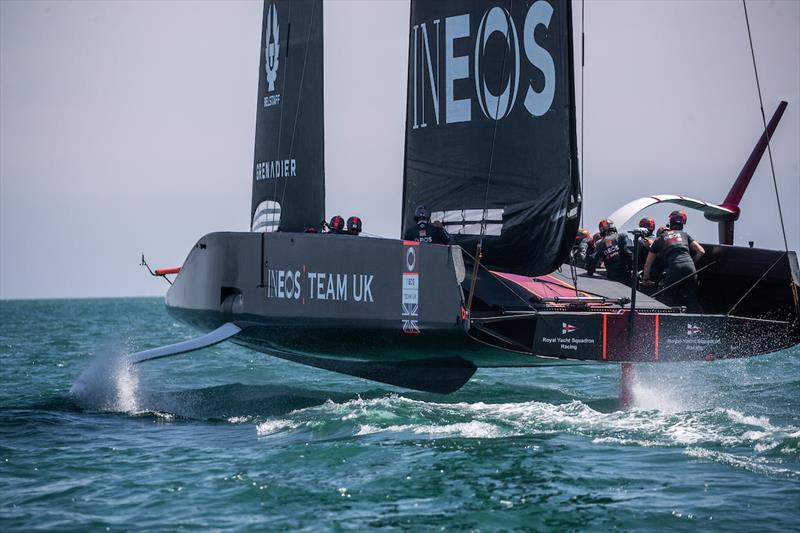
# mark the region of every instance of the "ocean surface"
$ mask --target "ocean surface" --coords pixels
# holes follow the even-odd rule
[[[618,410],[619,369],[613,366],[579,366],[525,369],[480,370],[460,392],[445,396],[412,392],[286,362],[227,343],[199,352],[129,368],[125,354],[190,338],[197,333],[167,316],[161,299],[0,301],[0,531],[63,530],[148,530],[205,529],[341,531],[345,530],[552,531],[797,531],[800,527],[800,353],[798,349],[740,361],[638,366],[634,410]]]

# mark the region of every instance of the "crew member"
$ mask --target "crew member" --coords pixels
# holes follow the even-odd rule
[[[657,255],[656,256],[651,265],[649,283],[643,282],[641,286],[644,293],[651,294],[656,291],[659,285],[663,280],[665,265],[661,257]],[[666,232],[668,228],[664,226],[660,226],[656,232],[655,238],[654,242]],[[645,260],[641,265],[646,265],[646,257]]]
[[[362,220],[358,217],[352,216],[347,219],[347,232],[348,234],[357,236],[361,233],[362,229]]]
[[[647,249],[652,245],[655,240],[654,234],[655,228],[655,220],[651,217],[647,217],[640,219],[638,226],[639,228],[647,229],[647,234],[642,237],[642,244],[645,244]]]
[[[658,258],[663,262],[665,273],[664,285],[666,289],[664,293],[667,304],[673,306],[686,306],[690,312],[702,312],[698,299],[695,263],[706,253],[702,246],[683,230],[687,219],[685,211],[673,211],[669,218],[669,228],[654,243],[650,250],[644,268],[643,277],[645,281],[652,279],[653,264]]]
[[[587,257],[587,272],[592,276],[596,268],[601,262],[605,265],[607,279],[614,281],[629,284],[631,279],[632,259],[633,258],[627,235],[618,233],[613,221],[609,219],[602,219],[599,224],[599,231],[603,239],[597,243],[595,253]]]
[[[655,220],[651,217],[644,217],[638,222],[638,227],[647,231],[647,233],[640,237],[640,251],[637,264],[641,266],[645,263],[647,255],[651,246],[655,240],[654,232],[655,228]]]
[[[328,234],[345,234],[345,220],[339,215],[335,215],[337,216],[332,217],[328,225]]]
[[[587,255],[594,253],[594,242],[589,231],[584,228],[579,228],[577,233],[575,242],[571,251],[572,258],[575,264],[580,267],[585,268]]]
[[[409,240],[439,244],[449,244],[450,240],[450,236],[445,229],[440,223],[431,223],[430,218],[430,212],[423,204],[416,208],[414,217],[416,224],[409,232]]]

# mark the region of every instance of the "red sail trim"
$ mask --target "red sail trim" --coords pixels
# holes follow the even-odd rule
[[[170,267],[168,268],[159,268],[155,270],[155,275],[159,276],[163,276],[171,274],[176,274],[180,273],[181,269],[181,267]]]

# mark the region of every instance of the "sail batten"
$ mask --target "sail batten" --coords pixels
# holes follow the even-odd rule
[[[504,1],[474,0],[445,0],[433,2],[411,0],[411,15],[403,208],[403,234],[413,228],[415,206],[424,204],[447,227],[455,242],[471,252],[482,239],[486,264],[513,272],[535,275],[551,272],[564,261],[578,225],[580,210],[580,189],[577,162],[572,44],[571,9],[569,0]],[[459,212],[469,212],[471,217],[458,220]]]

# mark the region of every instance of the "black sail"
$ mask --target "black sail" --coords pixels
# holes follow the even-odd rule
[[[484,265],[531,276],[553,272],[568,255],[580,219],[580,187],[576,141],[571,9],[570,0],[469,0],[411,1],[411,15],[402,233],[406,236],[414,224],[415,206],[422,204],[430,209],[433,220],[441,220],[457,244],[473,254],[480,239],[482,243]]]
[[[264,4],[260,59],[251,214],[251,231],[302,231],[311,226],[318,226],[324,217],[325,190],[324,181],[323,66],[323,23],[322,0],[267,0]]]

